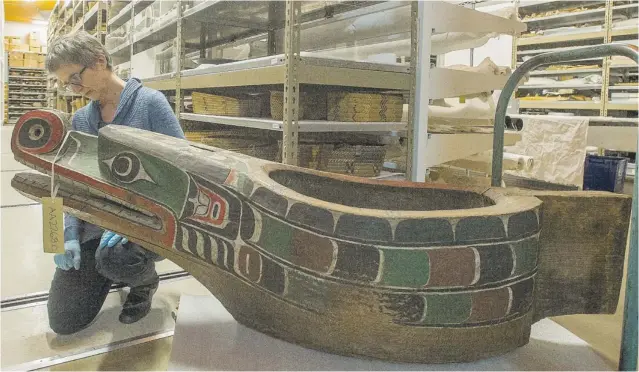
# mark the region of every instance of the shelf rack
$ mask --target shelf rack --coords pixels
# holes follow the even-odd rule
[[[637,20],[638,6],[637,1],[561,1],[521,2],[518,9],[520,17],[528,26],[530,31],[541,35],[517,38],[516,43],[516,54],[512,65],[517,66],[521,64],[521,60],[546,52],[566,50],[579,45],[597,45],[613,42],[631,42],[637,38],[638,32],[637,22],[632,23],[632,19]],[[557,110],[582,115],[606,117],[609,113],[615,116],[636,116],[637,100],[612,100],[612,94],[618,95],[622,92],[636,92],[636,86],[614,85],[614,81],[636,82],[636,76],[631,75],[637,68],[636,64],[615,65],[610,57],[566,62],[566,64],[579,64],[587,66],[581,69],[573,68],[562,70],[539,70],[531,73],[530,77],[558,77],[583,76],[596,74],[601,76],[601,83],[593,84],[574,84],[570,86],[564,83],[550,84],[526,84],[518,87],[518,94],[522,94],[561,89],[574,89],[574,93],[593,92],[592,101],[519,100],[518,107],[524,113],[534,110]],[[631,18],[624,27],[616,27],[613,20],[620,16]],[[560,27],[590,23],[594,25],[559,32]],[[557,11],[560,13],[538,17],[532,15],[547,11]],[[555,32],[548,32],[549,28]]]
[[[107,8],[108,2],[103,0],[93,1],[80,0],[64,1],[59,0],[53,8],[49,18],[48,39],[48,45],[51,45],[56,38],[62,35],[83,30],[94,36],[104,44],[107,34]],[[56,81],[54,77],[50,76],[47,80],[47,88],[50,93],[47,106],[69,113],[73,113],[88,102],[79,96],[58,91]]]
[[[183,99],[188,92],[202,90],[244,91],[258,89],[272,89],[295,92],[313,87],[322,88],[364,89],[370,91],[393,91],[416,97],[418,88],[428,103],[432,99],[461,96],[501,88],[508,77],[436,67],[430,68],[430,52],[420,57],[429,61],[425,68],[426,87],[417,82],[418,58],[410,58],[411,65],[386,64],[327,58],[302,51],[300,45],[301,32],[370,14],[403,10],[411,21],[411,27],[407,28],[414,51],[430,49],[430,35],[449,32],[494,32],[511,35],[525,30],[523,23],[443,2],[425,3],[419,10],[417,3],[401,2],[344,2],[326,7],[310,2],[230,2],[204,1],[192,4],[184,4],[146,30],[132,32],[109,52],[119,64],[131,63],[133,56],[173,39],[172,55],[177,56],[174,71],[142,79],[145,86],[165,92],[175,104],[175,112],[181,120],[227,126],[262,129],[282,133],[282,162],[297,165],[298,133],[351,132],[407,137],[411,143],[418,144],[416,152],[409,151],[409,156],[415,160],[415,166],[408,162],[408,167],[417,170],[411,178],[424,180],[427,164],[424,158],[438,159],[439,143],[482,143],[480,151],[490,148],[489,133],[429,133],[426,124],[416,130],[411,126],[416,104],[409,98],[409,119],[403,122],[360,123],[298,120],[295,114],[285,116],[283,120],[260,118],[239,118],[196,114],[183,112]],[[249,42],[265,42],[266,56],[200,69],[181,68],[189,58],[213,56],[211,50],[238,45]],[[134,1],[108,15],[109,32],[122,26],[150,4]],[[285,113],[296,113],[299,109],[299,98],[291,96],[285,102]],[[428,36],[417,34],[419,22],[430,25],[431,32]],[[426,123],[427,119],[418,109],[417,120]],[[426,141],[432,144],[433,154],[427,151]],[[418,40],[423,37],[425,41],[420,47]],[[424,14],[419,21],[418,13]]]
[[[5,121],[8,125],[15,124],[19,116],[30,110],[47,107],[46,77],[44,69],[16,67],[8,67],[8,74],[7,74],[5,103],[7,106]]]
[[[50,40],[63,33],[91,27],[93,23],[106,25],[108,31],[100,37],[112,56],[116,72],[123,78],[136,75],[136,57],[158,46],[165,49],[154,54],[168,57],[171,72],[148,75],[142,79],[144,85],[164,92],[175,105],[175,112],[182,122],[197,122],[205,125],[265,129],[282,134],[282,162],[297,165],[299,133],[363,133],[388,137],[402,137],[408,140],[407,169],[412,180],[424,180],[427,167],[458,155],[442,154],[442,144],[466,146],[474,152],[490,148],[490,133],[428,129],[428,110],[419,110],[434,99],[464,96],[501,88],[508,77],[430,66],[431,58],[431,37],[448,32],[460,32],[516,35],[526,29],[526,24],[448,2],[412,2],[362,1],[324,2],[272,1],[230,2],[213,0],[197,1],[102,1],[90,4],[78,0],[69,2],[58,1],[52,13]],[[300,35],[369,16],[399,15],[401,20],[393,25],[393,32],[380,33],[382,38],[402,37],[410,43],[410,49],[398,53],[406,63],[377,63],[348,60],[317,55],[316,40],[303,39]],[[337,89],[400,93],[404,95],[409,106],[407,118],[400,122],[362,123],[298,120],[299,92],[308,89]],[[184,112],[184,96],[197,90],[235,92],[278,90],[287,92],[283,120],[260,118],[242,118],[202,115]],[[193,69],[196,65],[223,57],[222,50],[248,44],[255,45],[257,52],[232,63],[212,62],[216,65],[207,69]],[[49,105],[72,113],[69,101],[77,97],[57,92]],[[363,37],[352,41],[368,45],[378,39]],[[55,91],[55,82],[50,80],[49,89]],[[515,141],[518,135],[514,134],[506,140]]]

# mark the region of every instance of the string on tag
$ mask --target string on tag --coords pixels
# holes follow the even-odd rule
[[[66,142],[71,132],[69,131],[66,135],[59,148],[52,162],[51,169],[51,197],[52,199],[56,197],[59,188],[59,184],[55,184],[55,164],[57,161],[59,157],[60,153]]]

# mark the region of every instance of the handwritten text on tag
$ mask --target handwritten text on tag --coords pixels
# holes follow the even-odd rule
[[[63,208],[63,202],[61,198],[42,197],[43,219],[43,241],[44,251],[47,253],[64,253],[64,243]]]

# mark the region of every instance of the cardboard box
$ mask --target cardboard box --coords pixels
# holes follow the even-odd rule
[[[38,68],[38,64],[37,60],[24,60],[24,67],[33,68]]]
[[[5,38],[4,39],[10,43],[17,44],[21,43],[21,37],[11,36],[5,36]]]
[[[39,38],[38,32],[34,31],[33,31],[27,34],[27,40],[29,41],[34,40],[38,40]]]
[[[30,47],[40,48],[41,46],[41,44],[39,40],[29,40],[28,44],[29,44]]]
[[[47,47],[45,46],[41,46],[41,53],[42,53],[46,54],[47,52]]]
[[[38,68],[44,69],[45,67],[45,63],[43,60],[42,62],[38,62]]]
[[[24,51],[28,52],[29,50],[29,46],[30,45],[21,43],[19,44],[10,44],[10,49],[14,51]]]
[[[9,59],[10,60],[23,60],[24,58],[24,54],[25,53],[12,51],[8,53]]]
[[[41,47],[38,47],[30,46],[30,52],[40,53],[41,51]]]
[[[27,60],[31,60],[37,62],[39,59],[39,54],[37,53],[24,53],[24,59]]]
[[[25,67],[24,62],[24,60],[10,59],[9,62],[9,66],[12,67]]]
[[[47,57],[43,54],[38,54],[37,61],[40,62],[45,62],[46,58]]]

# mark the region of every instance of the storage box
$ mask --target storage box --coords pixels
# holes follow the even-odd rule
[[[10,44],[10,50],[15,51],[24,51],[28,52],[29,50],[29,46],[30,45],[21,43],[17,44],[12,44],[14,43]]]
[[[21,37],[13,36],[5,36],[5,38],[4,39],[10,43],[18,44],[21,43]]]
[[[40,53],[41,51],[41,47],[37,46],[39,47],[30,46],[29,49],[30,52]]]
[[[24,60],[24,54],[25,53],[12,51],[8,53],[9,60]]]
[[[32,40],[32,39],[28,41],[29,46],[31,47],[35,47],[40,48],[41,46],[41,44],[39,40]]]
[[[24,64],[24,60],[20,59],[9,59],[9,66],[12,67],[25,67]]]
[[[607,191],[619,193],[623,191],[625,180],[628,158],[609,156],[586,155],[584,173],[584,177],[583,190],[594,190]]]
[[[355,122],[397,122],[401,121],[403,113],[403,99],[402,95],[394,94],[385,94],[362,92],[345,92],[337,91],[328,93],[327,100],[328,111],[327,118],[330,121]]]
[[[43,60],[42,62],[38,62],[38,68],[44,69],[45,67],[45,63]]]
[[[39,58],[39,54],[37,53],[24,53],[24,58],[25,60],[29,60],[33,61],[38,62]]]
[[[24,67],[33,68],[38,68],[38,64],[37,60],[31,60],[25,59],[24,62]]]

